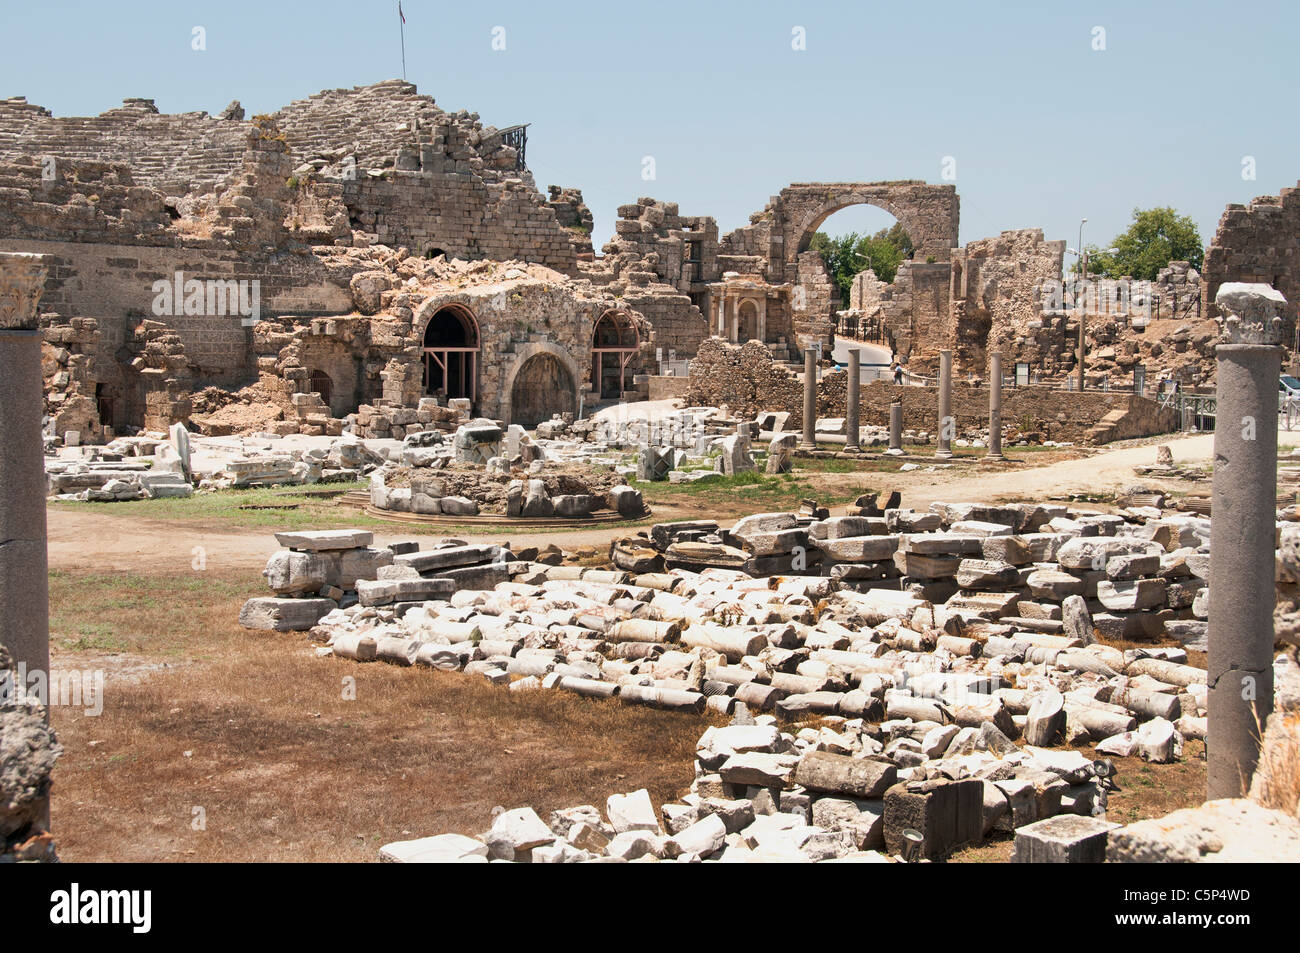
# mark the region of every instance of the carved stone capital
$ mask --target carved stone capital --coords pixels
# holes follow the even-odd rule
[[[44,287],[50,256],[24,253],[0,253],[0,331],[25,330],[34,330],[38,327],[36,309]]]
[[[1288,304],[1283,295],[1267,283],[1226,282],[1217,291],[1215,302],[1221,314],[1219,320],[1222,343],[1237,344],[1277,345],[1281,343],[1282,331],[1281,319],[1276,315]]]

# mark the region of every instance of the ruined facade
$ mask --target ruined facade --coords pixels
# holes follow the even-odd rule
[[[528,422],[653,389],[646,376],[684,368],[705,341],[760,342],[777,361],[796,361],[805,347],[832,344],[837,326],[873,327],[914,372],[929,372],[941,348],[953,349],[958,375],[981,377],[991,346],[1044,380],[1059,379],[1075,368],[1079,303],[1059,295],[1064,246],[1029,228],[958,246],[959,202],[954,186],[920,182],[796,183],[781,190],[742,227],[721,235],[716,220],[646,196],[619,208],[613,237],[597,256],[591,245],[592,217],[577,189],[554,186],[540,193],[525,162],[526,128],[485,126],[474,112],[447,112],[410,84],[394,80],[354,89],[327,90],[250,120],[236,102],[219,113],[160,114],[151,101],[134,99],[97,117],[58,117],[20,98],[0,101],[0,248],[49,254],[54,262],[43,303],[47,411],[53,432],[97,440],[130,428],[161,429],[181,419],[220,428],[220,414],[282,432],[337,433],[364,407],[412,407],[423,397],[467,401],[475,413]],[[1211,317],[1199,300],[1225,279],[1269,280],[1293,301],[1300,293],[1290,260],[1297,234],[1291,191],[1227,210],[1206,262],[1206,279],[1174,266],[1138,293],[1160,303],[1141,338],[1126,307],[1084,305],[1090,374],[1115,383],[1140,364],[1154,376],[1199,383],[1213,370],[1200,324]],[[916,247],[890,285],[859,275],[850,301],[843,302],[810,240],[830,215],[855,203],[874,205],[897,217]]]
[[[392,81],[355,89],[326,91],[250,121],[235,103],[220,114],[161,115],[148,100],[133,100],[96,118],[57,118],[19,98],[0,102],[0,247],[54,256],[45,302],[47,409],[53,430],[95,440],[132,427],[159,429],[238,399],[258,406],[248,416],[277,431],[336,432],[366,402],[415,403],[424,394],[469,399],[479,413],[527,418],[577,410],[583,400],[630,390],[655,331],[633,302],[678,328],[667,335],[697,341],[702,320],[690,321],[690,299],[656,283],[622,299],[579,278],[579,261],[591,262],[591,217],[578,190],[553,186],[544,197],[521,161],[519,135],[481,125],[475,113],[447,113],[409,84]],[[464,263],[500,263],[484,270]]]
[[[1206,318],[1216,318],[1215,296],[1221,283],[1234,281],[1267,283],[1282,293],[1288,302],[1283,339],[1290,344],[1295,338],[1296,315],[1300,304],[1300,187],[1283,189],[1278,196],[1264,196],[1253,199],[1248,206],[1229,204],[1220,218],[1214,238],[1205,254],[1201,309]]]

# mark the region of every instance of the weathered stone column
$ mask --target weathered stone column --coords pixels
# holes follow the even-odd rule
[[[901,401],[895,400],[890,405],[889,411],[890,415],[889,422],[890,433],[888,453],[894,455],[903,454],[902,445],[903,415]]]
[[[952,457],[951,438],[956,429],[951,414],[951,382],[952,354],[951,350],[941,350],[938,385],[938,420],[936,457]]]
[[[49,668],[46,494],[42,432],[43,395],[41,341],[35,308],[43,290],[49,256],[0,253],[0,638],[17,664],[24,664],[27,672],[47,673]]]
[[[861,451],[860,442],[860,386],[861,382],[860,349],[853,348],[849,352],[847,391],[846,452],[857,452]]]
[[[1263,723],[1273,708],[1274,691],[1272,666],[1274,589],[1278,376],[1281,362],[1280,323],[1275,316],[1286,300],[1267,284],[1224,283],[1215,297],[1221,315],[1222,334],[1217,349],[1217,412],[1214,443],[1208,645],[1208,678],[1207,799],[1243,797],[1257,764]]]
[[[1001,397],[1002,385],[1001,352],[993,351],[989,357],[990,393],[989,428],[989,438],[987,459],[998,461],[1005,459],[1001,451],[1002,435]]]
[[[801,449],[815,449],[816,443],[815,427],[816,415],[817,363],[815,350],[809,348],[804,351],[805,361],[803,419],[803,440],[801,444]]]

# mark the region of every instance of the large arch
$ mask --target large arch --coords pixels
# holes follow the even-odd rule
[[[640,342],[640,335],[634,319],[625,310],[611,309],[602,313],[593,326],[591,385],[598,399],[619,398],[628,388],[628,376],[637,370]]]
[[[552,342],[534,342],[521,347],[506,375],[501,392],[501,419],[508,424],[518,424],[529,429],[557,413],[576,413],[578,409],[578,394],[577,383],[582,377],[576,364],[567,350]]]
[[[872,205],[887,212],[900,222],[913,241],[916,258],[922,260],[949,261],[952,249],[958,245],[959,200],[953,185],[933,185],[913,180],[892,182],[862,183],[796,183],[780,191],[776,201],[784,261],[791,275],[800,253],[808,250],[812,237],[829,216],[852,205]]]
[[[463,303],[429,301],[418,310],[414,321],[421,340],[422,384],[424,393],[442,398],[466,398],[477,402],[481,340],[477,318],[472,310]]]

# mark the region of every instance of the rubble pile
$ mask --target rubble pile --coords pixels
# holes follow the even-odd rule
[[[63,749],[48,722],[46,708],[39,692],[27,691],[25,666],[16,665],[7,647],[0,641],[0,864],[27,861],[57,862],[52,836],[47,829],[51,773]]]
[[[308,632],[319,656],[464,672],[517,692],[558,690],[616,703],[732,718],[730,726],[708,728],[700,739],[692,791],[656,812],[644,791],[609,799],[604,815],[591,805],[554,812],[545,822],[528,807],[499,813],[479,840],[449,834],[386,846],[384,859],[561,862],[605,860],[860,861],[939,859],[996,831],[1016,831],[1016,859],[1101,860],[1114,825],[1103,819],[1116,756],[1166,763],[1183,758],[1185,740],[1206,738],[1207,675],[1174,640],[1203,649],[1209,551],[1208,520],[1139,506],[1111,515],[1044,504],[937,503],[921,513],[868,497],[835,518],[810,501],[797,513],[755,514],[723,530],[713,520],[659,524],[637,540],[646,563],[633,571],[558,564],[553,555],[455,540],[372,548],[370,533],[285,533],[264,574],[276,596],[249,600],[240,617],[246,627]],[[1295,704],[1294,660],[1278,659],[1279,708]],[[1151,641],[1127,650],[1105,643],[1122,639]],[[1282,546],[1295,549],[1295,527],[1286,526]]]
[[[608,509],[627,519],[645,515],[641,492],[622,484],[622,476],[610,465],[594,466],[581,462],[591,456],[571,453],[569,447],[552,447],[550,452],[574,462],[555,462],[546,468],[550,455],[517,424],[504,430],[491,420],[475,420],[458,428],[449,443],[437,431],[408,436],[402,449],[390,452],[390,462],[370,475],[370,503],[375,509],[424,515],[473,516],[490,513],[510,518],[556,517],[576,520],[591,517],[596,511]]]
[[[433,398],[422,398],[416,408],[387,405],[362,404],[355,414],[348,415],[344,430],[360,438],[379,439],[389,438],[400,440],[412,435],[430,432],[453,432],[469,415],[468,400],[451,400],[446,407]]]
[[[1195,517],[1128,524],[1120,517],[1060,513],[1034,505],[1000,508],[940,503],[928,514],[890,508],[884,517],[826,517],[823,512],[748,516],[726,533],[730,547],[709,522],[656,525],[646,549],[662,550],[666,570],[639,573],[534,564],[503,548],[448,543],[429,551],[404,554],[374,580],[335,578],[313,563],[299,568],[286,554],[276,554],[266,574],[279,595],[296,597],[332,586],[339,608],[316,616],[315,634],[354,658],[386,639],[397,639],[416,657],[499,680],[532,676],[536,684],[663,707],[730,712],[738,702],[762,711],[912,720],[980,729],[986,720],[1011,739],[1032,730],[1038,744],[1090,741],[1168,761],[1178,756],[1183,736],[1204,737],[1205,675],[1179,646],[1121,651],[1096,641],[1096,636],[1203,639],[1192,602],[1203,603],[1205,563]],[[736,553],[753,569],[795,562],[801,546],[816,551],[818,575],[752,575],[740,568],[718,568]],[[1031,720],[1031,704],[1049,691],[1053,709]],[[871,519],[896,532],[852,534]],[[288,577],[280,581],[279,561],[287,561]]]

